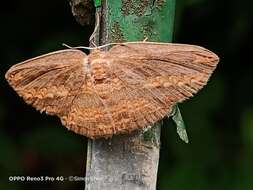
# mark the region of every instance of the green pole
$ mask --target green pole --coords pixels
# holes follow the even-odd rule
[[[108,32],[108,41],[112,42],[133,41],[141,41],[148,37],[148,41],[166,42],[170,42],[172,39],[174,15],[175,4],[174,0],[116,0],[108,0],[107,2],[108,8],[106,16],[106,29]]]
[[[86,190],[118,190],[129,189],[142,190],[143,189],[156,190],[156,181],[159,158],[160,130],[161,121],[143,134],[137,133],[129,135],[123,135],[115,136],[111,139],[89,140],[88,147],[86,174]],[[101,9],[102,15],[100,22],[100,34],[99,38],[100,44],[104,44],[112,42],[141,41],[147,38],[147,41],[168,42],[172,41],[173,26],[175,7],[175,0],[103,0]],[[94,3],[99,3],[100,1],[94,0]]]

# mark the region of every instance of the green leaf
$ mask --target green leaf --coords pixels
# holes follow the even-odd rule
[[[188,143],[189,142],[188,137],[186,130],[186,127],[184,122],[180,111],[178,105],[175,105],[172,110],[172,112],[167,116],[169,117],[171,116],[173,121],[175,122],[177,128],[177,132],[180,138],[186,143]]]
[[[94,5],[96,8],[101,6],[101,1],[103,0],[94,0]]]

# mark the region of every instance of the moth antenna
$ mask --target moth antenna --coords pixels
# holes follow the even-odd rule
[[[83,46],[75,46],[75,47],[67,45],[68,44],[62,43],[62,46],[66,47],[70,49],[86,49],[90,50],[94,49],[98,49],[98,47],[93,47],[95,48]]]
[[[117,45],[122,45],[125,43],[110,43],[99,46],[93,47],[79,46],[75,46],[75,47],[67,45],[68,44],[62,43],[62,45],[70,49],[85,49],[89,50],[100,49],[108,46]]]
[[[64,43],[62,43],[62,46],[66,47],[70,49],[74,49],[74,47],[72,47]]]

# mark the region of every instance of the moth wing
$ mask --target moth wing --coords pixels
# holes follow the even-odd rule
[[[5,76],[9,83],[19,95],[24,99],[26,103],[30,104],[37,109],[46,113],[59,116],[63,125],[69,129],[77,133],[91,138],[108,137],[117,133],[110,113],[107,109],[107,106],[93,87],[88,87],[86,83],[92,83],[90,76],[88,77],[83,63],[85,58],[89,58],[84,53],[78,50],[63,50],[37,57],[15,65],[8,70]]]
[[[26,103],[30,104],[38,110],[43,111],[49,114],[61,116],[66,114],[70,108],[72,102],[79,92],[79,88],[84,84],[85,80],[85,72],[83,68],[83,61],[86,56],[84,53],[78,50],[61,50],[33,58],[15,65],[10,68],[7,72],[5,76],[10,85],[11,85],[18,94],[20,96],[24,99]]]
[[[122,130],[132,130],[145,127],[163,118],[167,113],[171,111],[172,105],[182,101],[190,97],[205,85],[218,62],[218,57],[213,53],[208,50],[198,46],[180,44],[158,43],[145,43],[126,43],[112,47],[106,54],[104,58],[108,60],[113,74],[120,81],[118,85],[112,85],[110,100],[107,101],[112,105],[110,113],[114,113],[113,118],[116,118],[116,126],[122,126]]]
[[[73,131],[77,133],[88,137],[93,139],[103,137],[105,138],[110,137],[114,134],[118,134],[118,131],[116,127],[112,118],[111,112],[109,112],[108,106],[98,94],[95,90],[91,89],[84,88],[78,96],[73,100],[72,105],[67,115],[61,118],[62,123],[68,128]]]
[[[137,43],[123,43],[122,45],[118,45],[111,48],[107,54],[108,57],[114,70],[119,71],[118,76],[126,81],[134,81],[135,76],[140,89],[159,90],[161,96],[167,96],[163,97],[170,102],[180,102],[191,96],[203,87],[207,82],[215,68],[219,60],[218,56],[212,52],[202,47],[198,46],[182,44],[166,43],[141,42]],[[180,96],[173,95],[171,89],[175,89]]]

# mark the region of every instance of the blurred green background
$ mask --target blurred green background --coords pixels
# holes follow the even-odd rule
[[[251,59],[252,44],[250,38],[252,34],[253,9],[253,1],[249,0],[236,1],[216,0],[178,0],[176,12],[174,42],[196,44],[203,46],[217,53],[221,59],[217,69],[206,87],[193,98],[179,105],[185,121],[188,127],[189,144],[185,144],[178,138],[174,127],[171,121],[166,120],[162,132],[161,154],[158,178],[158,190],[227,190],[253,190],[253,92],[251,88],[253,80],[253,67]],[[10,0],[1,2],[0,13],[1,28],[0,32],[1,44],[1,59],[0,70],[1,74],[0,111],[0,189],[21,190],[30,188],[43,189],[81,189],[85,186],[83,182],[66,182],[46,183],[22,182],[10,182],[8,178],[15,175],[24,176],[83,176],[85,169],[86,139],[64,129],[57,118],[41,114],[31,107],[26,105],[8,85],[4,78],[4,74],[10,66],[26,59],[45,53],[63,48],[60,43],[66,43],[70,45],[88,45],[88,38],[93,30],[93,26],[81,27],[73,17],[67,0],[21,1]]]

